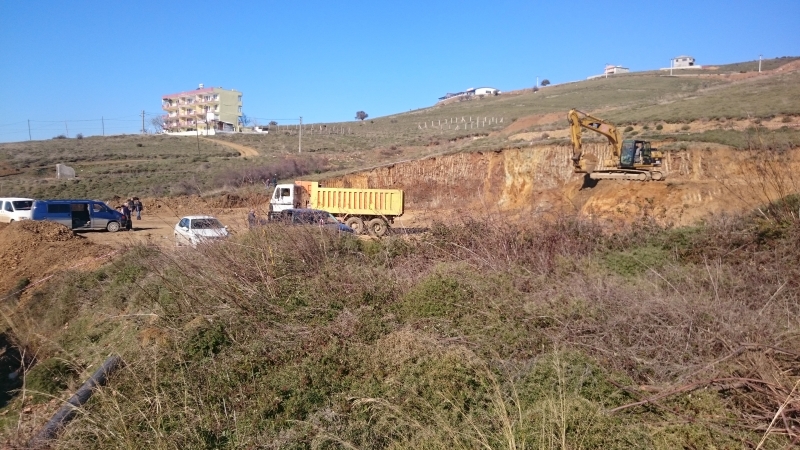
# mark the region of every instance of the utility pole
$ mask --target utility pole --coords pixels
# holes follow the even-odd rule
[[[671,58],[670,63],[670,76],[672,76],[673,72],[673,61]]]
[[[302,145],[302,116],[300,116],[299,121],[299,142],[298,153],[301,153]]]
[[[759,66],[758,72],[761,73],[761,68],[762,56],[760,53],[759,58],[759,64],[758,68]]]
[[[32,140],[30,126],[30,121],[28,118],[27,122],[28,122],[29,139],[29,141]]]
[[[144,122],[145,112],[143,109],[141,114],[142,118],[142,129],[141,133],[144,134],[145,134],[145,127]]]
[[[65,121],[65,124],[66,134],[69,139],[68,123],[69,122]]]
[[[104,132],[104,117],[101,117],[102,133],[103,137],[105,135]]]

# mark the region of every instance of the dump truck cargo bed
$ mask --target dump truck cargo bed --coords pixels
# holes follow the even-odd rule
[[[404,206],[403,190],[393,189],[330,188],[319,187],[317,182],[308,182],[296,181],[296,183],[304,187],[309,194],[309,207],[324,210],[336,215],[353,215],[397,217],[403,214]]]

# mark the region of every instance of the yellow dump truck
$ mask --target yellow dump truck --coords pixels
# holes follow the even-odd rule
[[[270,216],[274,215],[286,210],[307,208],[320,210],[328,212],[360,234],[366,232],[378,236],[383,236],[388,231],[389,225],[393,223],[395,218],[401,216],[404,211],[404,198],[403,191],[398,189],[329,188],[319,186],[319,182],[301,181],[296,180],[294,184],[278,184],[275,188],[270,203]]]

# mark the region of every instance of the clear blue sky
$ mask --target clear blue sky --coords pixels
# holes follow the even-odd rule
[[[606,63],[623,65],[634,71],[668,67],[670,58],[683,54],[694,56],[699,64],[718,64],[800,55],[800,0],[560,1],[407,1],[403,2],[243,1],[72,1],[0,0],[0,142],[27,140],[29,118],[34,139],[48,139],[61,133],[101,134],[100,118],[105,117],[106,133],[138,133],[142,109],[150,116],[160,114],[161,95],[197,88],[198,83],[243,91],[243,112],[251,117],[293,124],[302,115],[304,123],[352,120],[359,109],[376,118],[432,105],[443,94],[486,85],[506,91],[534,86],[537,76],[555,83],[577,80],[600,73]]]

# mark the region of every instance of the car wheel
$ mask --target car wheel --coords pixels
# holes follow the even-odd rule
[[[355,234],[363,234],[364,230],[364,223],[362,219],[358,217],[351,217],[346,220],[345,224],[352,229],[353,229]]]
[[[386,222],[383,219],[377,218],[369,221],[367,225],[370,234],[375,236],[380,237],[385,235],[388,229]]]
[[[14,222],[13,218],[12,220],[11,218],[8,223],[11,224]]]
[[[118,222],[113,221],[108,223],[106,229],[110,232],[115,232],[119,231],[121,226],[119,222]]]

